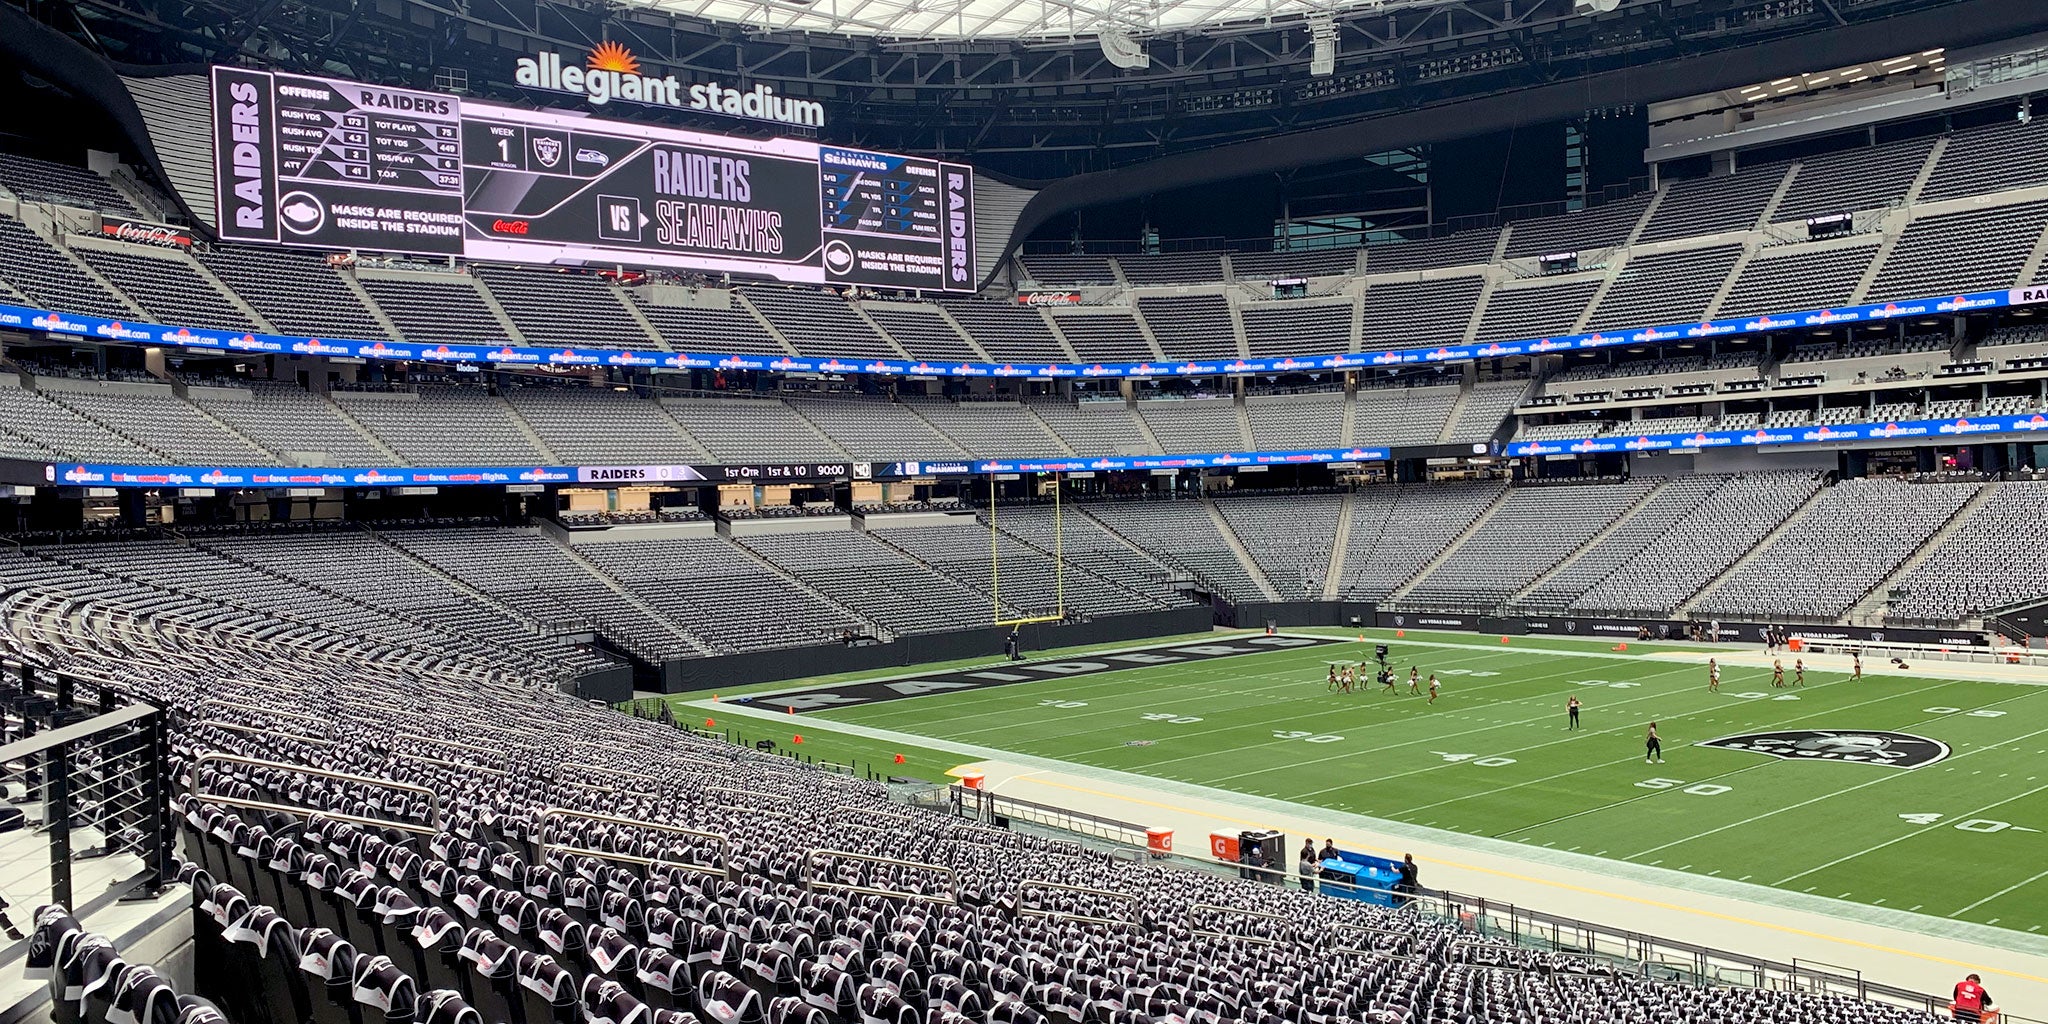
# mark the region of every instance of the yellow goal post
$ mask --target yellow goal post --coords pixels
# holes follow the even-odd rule
[[[1064,600],[1064,555],[1063,506],[1061,492],[1061,474],[1053,472],[1054,513],[1054,544],[1055,608],[1051,614],[1005,618],[1001,597],[1000,554],[997,515],[997,496],[998,474],[988,473],[988,516],[990,543],[991,571],[992,619],[995,627],[1013,627],[1034,623],[1062,621],[1065,617]]]

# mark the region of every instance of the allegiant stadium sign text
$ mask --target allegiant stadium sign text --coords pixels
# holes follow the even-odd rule
[[[519,86],[580,96],[595,106],[618,100],[708,112],[816,128],[824,126],[825,110],[819,102],[776,95],[773,87],[758,84],[749,89],[729,88],[716,81],[685,86],[674,75],[654,76],[570,64],[558,53],[543,50],[534,56],[517,58],[515,80]]]

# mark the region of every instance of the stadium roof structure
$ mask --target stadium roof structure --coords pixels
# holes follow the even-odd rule
[[[818,139],[880,151],[940,155],[973,163],[986,177],[1034,187],[1184,157],[1183,163],[1075,185],[1087,194],[1042,199],[1104,204],[1218,180],[1347,163],[1367,155],[1769,82],[1775,100],[1780,78],[1938,47],[1960,50],[2048,30],[2048,4],[1992,0],[466,0],[453,6],[442,0],[192,0],[177,17],[158,12],[159,0],[81,0],[61,5],[0,4],[18,23],[0,38],[38,91],[54,81],[76,96],[97,97],[109,78],[80,72],[81,55],[152,74],[225,62],[441,91],[522,105],[563,102],[517,82],[518,60],[549,51],[574,61],[608,43],[628,51],[643,69],[695,83],[760,83],[825,106]],[[614,115],[742,136],[784,131],[773,122],[646,105]],[[31,27],[68,37],[85,52],[55,59],[46,41],[28,46]]]
[[[632,6],[711,20],[739,23],[769,31],[804,31],[918,40],[984,40],[995,38],[1066,40],[1112,33],[1137,35],[1229,25],[1264,28],[1315,21],[1365,10],[1441,5],[1444,0],[1097,0],[630,0]]]

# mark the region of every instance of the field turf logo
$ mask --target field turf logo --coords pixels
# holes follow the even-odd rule
[[[1911,734],[1883,731],[1788,730],[1735,735],[1702,742],[1700,746],[1756,752],[1787,760],[1832,761],[1879,765],[1907,769],[1925,767],[1949,757],[1950,748],[1943,742]]]

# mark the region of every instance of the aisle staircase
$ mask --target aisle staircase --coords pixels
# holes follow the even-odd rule
[[[1744,567],[1762,555],[1814,508],[1828,492],[1828,488],[1824,486],[1817,489],[1789,515],[1772,530],[1757,542],[1754,547],[1711,579],[1703,581],[1701,587],[1673,611],[1672,618],[1689,618],[1694,609],[1725,580],[1733,578]]]
[[[1281,599],[1278,591],[1268,579],[1260,565],[1250,554],[1212,498],[1204,494],[1200,502],[1221,538],[1253,581],[1257,584],[1266,600],[1277,601]]]
[[[1967,524],[2002,485],[1994,483],[1980,488],[1957,511],[1949,520],[1883,579],[1847,613],[1847,622],[1859,624],[1878,624],[1882,622],[1893,591],[1916,569],[1934,556]]]
[[[1468,525],[1440,551],[1404,582],[1390,593],[1384,604],[1388,606],[1395,606],[1424,579],[1453,555],[1493,517],[1505,504],[1508,498],[1514,491],[1510,488],[1504,488]]]

